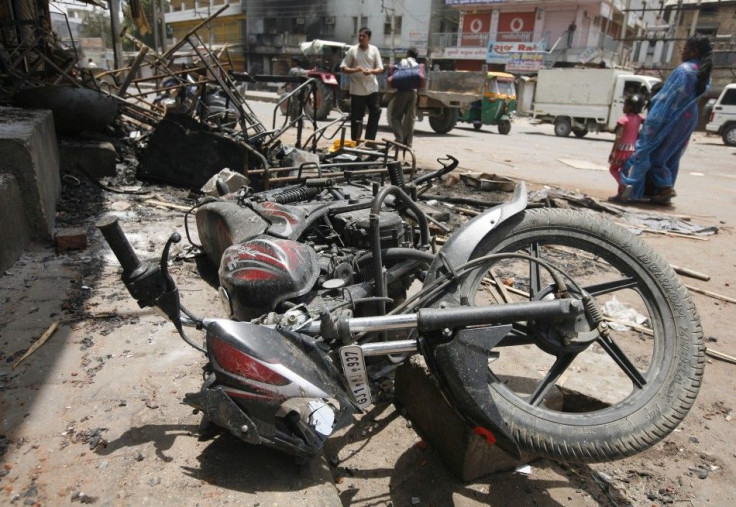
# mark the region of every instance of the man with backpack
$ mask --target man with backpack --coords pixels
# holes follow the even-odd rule
[[[394,134],[396,142],[411,147],[413,139],[416,112],[417,92],[416,88],[403,88],[397,88],[391,103],[390,125]],[[417,50],[412,47],[407,50],[405,58],[397,65],[397,69],[405,69],[419,67],[417,62],[418,54]]]

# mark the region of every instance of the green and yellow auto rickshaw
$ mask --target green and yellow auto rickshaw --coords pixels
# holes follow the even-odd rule
[[[505,135],[511,131],[511,122],[515,114],[516,104],[516,92],[513,75],[501,72],[488,72],[484,88],[484,99],[472,103],[468,109],[461,112],[461,121],[472,123],[474,128],[478,130],[484,125],[497,125],[499,133]]]

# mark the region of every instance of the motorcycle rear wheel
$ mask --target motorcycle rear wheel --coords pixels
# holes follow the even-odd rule
[[[563,333],[552,323],[519,322],[489,357],[490,395],[520,447],[534,454],[555,459],[595,462],[621,458],[647,449],[669,434],[687,415],[701,384],[705,361],[702,328],[692,299],[669,265],[641,241],[619,227],[586,214],[564,210],[528,210],[505,221],[476,247],[473,258],[501,252],[521,252],[559,266],[600,304],[605,318],[621,322],[625,313],[612,300],[645,316],[645,320],[624,328],[608,322],[613,346],[599,338],[589,345],[564,345]],[[527,259],[499,259],[489,261],[466,278],[454,296],[465,304],[478,305],[554,298],[554,284],[546,269]]]

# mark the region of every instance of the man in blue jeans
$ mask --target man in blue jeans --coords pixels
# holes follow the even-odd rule
[[[372,33],[367,27],[362,27],[359,31],[359,43],[349,49],[340,66],[342,71],[350,77],[351,113],[351,139],[356,142],[361,138],[363,119],[367,106],[369,115],[366,130],[365,140],[375,140],[381,111],[377,75],[383,73],[383,65],[380,53],[376,46],[369,44]]]

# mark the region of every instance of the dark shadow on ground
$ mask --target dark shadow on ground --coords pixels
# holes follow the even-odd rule
[[[197,458],[199,467],[182,466],[182,471],[186,475],[214,486],[236,491],[254,494],[265,491],[277,492],[304,489],[325,482],[324,478],[328,473],[316,473],[322,463],[317,459],[300,465],[294,457],[262,446],[249,445],[227,433],[222,433],[212,440]],[[95,452],[102,456],[112,455],[121,450],[138,446],[149,442],[153,444],[157,457],[166,462],[174,461],[169,452],[178,439],[196,439],[197,425],[165,425],[149,424],[129,429],[116,439],[96,448]]]
[[[327,441],[325,452],[335,477],[370,479],[384,477],[389,478],[389,493],[373,498],[368,497],[357,488],[344,489],[340,494],[343,505],[350,506],[359,496],[361,504],[382,504],[391,501],[395,505],[413,505],[418,498],[420,505],[454,505],[463,498],[492,505],[547,506],[566,505],[551,498],[549,492],[559,487],[582,491],[600,504],[610,503],[604,492],[592,478],[592,469],[585,464],[568,465],[543,459],[531,462],[532,472],[530,476],[518,474],[513,471],[496,473],[474,481],[472,487],[458,479],[444,466],[440,455],[430,446],[413,446],[405,451],[392,466],[364,469],[356,467],[353,463],[342,465],[336,457],[345,445],[362,441],[362,445],[350,457],[362,452],[372,438],[381,438],[381,432],[400,415],[394,407],[381,403],[373,407],[341,437],[335,437]],[[535,470],[550,469],[560,478],[556,480],[534,479]],[[375,417],[387,412],[380,420]]]

